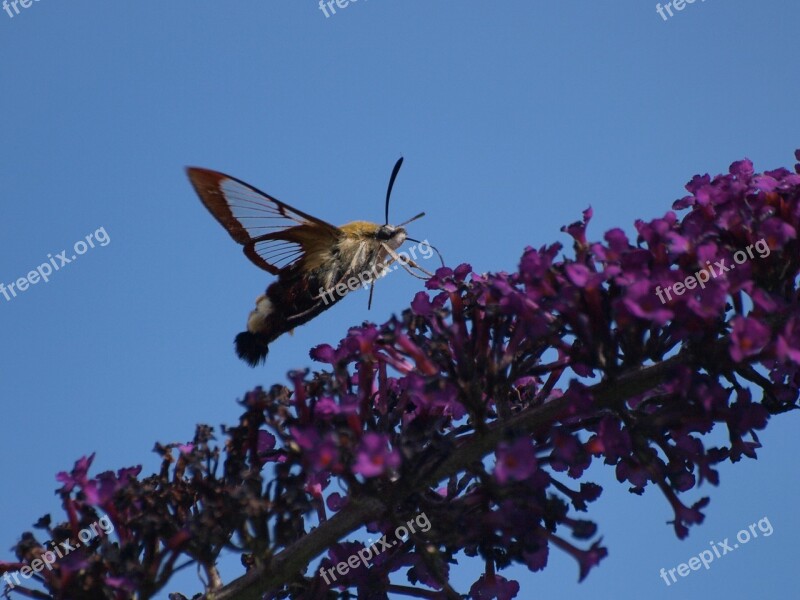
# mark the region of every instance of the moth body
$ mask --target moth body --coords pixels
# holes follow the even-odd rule
[[[340,226],[342,234],[334,244],[309,253],[296,264],[280,272],[277,280],[268,286],[265,293],[256,300],[256,306],[247,319],[247,330],[239,334],[235,340],[237,355],[253,366],[264,361],[268,353],[268,346],[278,337],[311,320],[335,304],[351,290],[350,286],[342,285],[354,277],[367,284],[383,274],[384,264],[389,255],[383,244],[394,250],[400,247],[407,237],[403,227],[383,226],[363,221],[356,221]]]
[[[309,321],[335,304],[354,287],[351,282],[371,283],[384,274],[387,264],[401,259],[395,251],[408,239],[404,226],[381,225],[365,221],[355,221],[337,227],[298,210],[233,177],[209,169],[187,168],[189,178],[205,206],[223,226],[234,240],[244,246],[244,253],[253,263],[277,277],[257,300],[247,320],[246,330],[235,336],[235,346],[238,356],[253,366],[263,362],[269,351],[269,345],[280,336]],[[402,159],[395,166],[387,193],[387,222],[389,196]],[[429,274],[411,261],[417,269]]]

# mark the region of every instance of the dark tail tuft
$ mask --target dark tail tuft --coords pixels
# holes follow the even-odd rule
[[[250,366],[255,367],[264,362],[269,351],[268,346],[268,342],[264,336],[245,331],[238,334],[235,339],[236,354],[243,360],[247,362]]]

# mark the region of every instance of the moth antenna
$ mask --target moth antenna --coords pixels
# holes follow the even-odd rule
[[[422,212],[398,225],[395,227],[401,227],[406,225],[425,216],[427,214],[424,212]]]
[[[390,197],[395,181],[403,162],[403,157],[401,156],[397,161],[392,171],[389,182],[386,196],[385,209],[385,225],[389,225],[389,205]]]
[[[436,253],[440,260],[442,267],[445,267],[445,264],[443,258],[441,254],[436,247],[431,244],[427,242],[424,242],[433,249]],[[407,237],[406,236],[406,240],[414,242],[418,244],[422,243],[422,242],[413,238]]]

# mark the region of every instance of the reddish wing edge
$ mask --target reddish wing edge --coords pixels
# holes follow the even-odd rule
[[[260,255],[256,249],[256,243],[268,240],[284,240],[289,243],[297,244],[302,251],[302,246],[294,237],[281,235],[288,229],[302,225],[309,225],[321,227],[334,238],[340,233],[338,228],[322,220],[294,208],[276,199],[239,179],[214,170],[187,166],[187,174],[196,192],[208,210],[236,242],[244,246],[244,253],[254,264],[276,276],[285,266],[277,266]],[[255,221],[255,225],[248,225],[246,221]],[[264,230],[274,230],[265,234]]]

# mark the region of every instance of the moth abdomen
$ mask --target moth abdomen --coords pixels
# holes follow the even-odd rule
[[[334,298],[329,302],[321,301],[318,290],[321,279],[314,275],[306,276],[299,265],[292,265],[280,274],[278,280],[269,285],[265,293],[257,299],[255,308],[248,317],[247,330],[237,335],[235,341],[237,355],[253,367],[264,362],[268,353],[268,345],[280,336],[309,321],[334,304],[340,298]]]
[[[238,334],[235,339],[235,347],[237,356],[246,362],[251,366],[254,367],[265,361],[269,351],[269,340],[265,335],[245,331]]]

